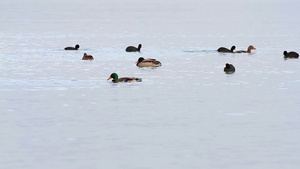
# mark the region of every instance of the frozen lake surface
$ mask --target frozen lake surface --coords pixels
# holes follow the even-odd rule
[[[71,1],[61,0],[40,1],[36,0],[2,0],[0,4],[1,8],[0,49],[0,132],[1,136],[0,169],[80,169],[84,168],[93,169],[103,168],[110,169],[224,169],[299,169],[300,162],[300,61],[296,59],[283,60],[283,50],[300,52],[300,9],[300,1],[286,0],[263,1],[259,0],[249,1],[232,0],[226,1],[196,0],[144,0],[92,1],[78,0]],[[140,77],[144,81],[140,83],[112,83],[106,80],[114,72],[118,73],[119,77],[128,76]],[[157,68],[139,68],[134,64],[140,56],[147,58],[157,58],[163,65]],[[230,48],[234,44],[238,50],[246,50],[249,45],[255,46],[256,50],[251,54],[221,54],[216,51],[221,46]],[[125,47],[132,45],[136,46],[143,43],[141,53],[125,53]],[[228,75],[222,72],[226,62],[235,65],[236,73]],[[81,61],[83,53],[92,54],[96,60],[90,61]],[[65,51],[63,47],[80,45],[79,51]]]

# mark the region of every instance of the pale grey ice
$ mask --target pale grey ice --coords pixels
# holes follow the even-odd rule
[[[249,169],[300,169],[300,61],[296,59],[283,60],[283,50],[300,52],[300,1],[292,0],[99,0],[0,0],[0,142],[0,169]],[[115,71],[120,77],[129,76],[143,78],[141,83],[112,83],[106,80]],[[215,51],[221,46],[230,48],[234,44],[238,50],[246,50],[250,44],[257,48],[250,54],[222,54]],[[139,57],[154,58],[162,62],[162,66],[155,68],[138,68],[135,63]],[[140,42],[143,46],[140,53],[125,53],[126,46],[137,46]],[[232,74],[226,74],[222,71],[226,63],[234,64],[236,71]],[[81,45],[78,51],[65,51],[64,47],[77,45]],[[81,60],[84,52],[94,56],[92,61]]]

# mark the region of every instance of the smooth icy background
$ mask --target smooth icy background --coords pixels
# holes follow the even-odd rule
[[[7,169],[162,169],[242,169],[299,169],[300,162],[300,64],[298,59],[283,60],[283,50],[300,52],[300,1],[292,0],[154,0],[44,0],[0,0],[0,7],[0,147],[0,169]],[[216,52],[217,47],[224,46],[229,48],[235,44],[238,50],[246,49],[249,45],[253,45],[258,49],[252,54],[221,54]],[[105,81],[113,71],[121,76],[141,77],[144,82],[116,84]],[[141,56],[147,58],[156,58],[162,62],[162,68],[137,68],[134,62]],[[142,53],[125,53],[125,48],[130,45],[138,46],[139,42],[143,44]],[[222,70],[226,62],[234,64],[237,71],[229,76]],[[63,47],[81,44],[79,51],[64,51]],[[93,55],[96,60],[90,61],[81,61],[84,52]]]

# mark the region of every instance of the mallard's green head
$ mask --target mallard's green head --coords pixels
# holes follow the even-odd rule
[[[107,80],[111,79],[112,77],[113,80],[117,80],[118,79],[118,75],[116,73],[112,73],[108,79]]]
[[[138,63],[143,62],[141,61],[146,60],[142,57],[140,57],[137,62]]]

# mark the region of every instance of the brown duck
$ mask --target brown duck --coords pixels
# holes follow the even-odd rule
[[[248,51],[242,50],[240,50],[233,53],[251,53],[251,50],[255,50],[256,48],[254,46],[250,45],[247,50]]]
[[[91,55],[87,55],[85,52],[82,59],[83,60],[94,60],[93,56]]]
[[[156,60],[157,59],[145,59],[142,57],[140,57],[136,63],[136,66],[141,67],[157,67],[161,66],[161,62]]]

